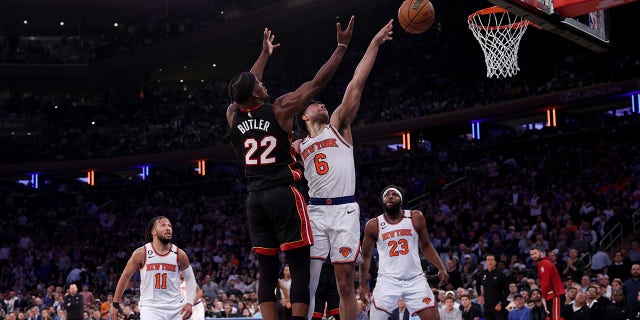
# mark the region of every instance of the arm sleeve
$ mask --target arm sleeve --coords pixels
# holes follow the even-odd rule
[[[186,295],[187,303],[193,305],[195,300],[197,284],[196,285],[195,276],[193,270],[191,266],[189,266],[189,267],[182,271],[185,280],[186,290]]]

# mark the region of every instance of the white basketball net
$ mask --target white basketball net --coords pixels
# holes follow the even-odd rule
[[[518,51],[520,41],[527,28],[529,21],[525,20],[518,16],[514,15],[499,7],[492,7],[486,9],[480,10],[469,16],[468,22],[469,27],[480,44],[484,54],[487,68],[487,77],[510,77],[516,74],[520,70],[518,66]]]

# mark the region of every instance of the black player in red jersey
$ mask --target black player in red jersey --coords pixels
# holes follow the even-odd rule
[[[244,72],[235,76],[228,85],[229,95],[232,101],[226,115],[230,130],[229,138],[239,158],[244,164],[248,185],[247,210],[252,246],[257,255],[260,275],[258,297],[264,320],[275,320],[277,316],[275,292],[280,266],[278,251],[285,251],[287,263],[290,267],[292,280],[290,296],[293,320],[304,319],[307,315],[309,299],[309,246],[314,244],[303,195],[292,184],[302,178],[302,172],[294,168],[295,161],[291,135],[294,115],[307,107],[312,98],[326,86],[340,64],[352,36],[354,20],[352,16],[345,31],[337,22],[337,47],[329,59],[317,72],[313,79],[303,84],[297,89],[278,98],[271,104],[266,103],[270,98],[261,80],[265,64],[277,45],[272,44],[274,38],[269,29],[265,29],[261,54],[249,72]]]

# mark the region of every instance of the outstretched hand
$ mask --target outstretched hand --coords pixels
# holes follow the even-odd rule
[[[378,46],[385,42],[394,39],[390,36],[393,34],[392,28],[393,30],[393,19],[389,19],[391,20],[376,34],[372,40],[372,44],[378,45]]]
[[[265,28],[263,32],[263,40],[262,51],[269,54],[270,55],[272,54],[274,49],[280,46],[280,44],[273,44],[273,41],[275,37],[275,35],[273,35],[271,30],[267,28]]]
[[[342,31],[342,27],[340,22],[336,22],[337,36],[337,43],[347,45],[350,41],[352,37],[353,32],[354,20],[354,16],[352,15],[349,21],[349,23],[346,29]]]

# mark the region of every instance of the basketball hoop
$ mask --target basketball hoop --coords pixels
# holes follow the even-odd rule
[[[530,23],[529,21],[518,16],[510,13],[506,9],[496,6],[484,9],[475,12],[468,17],[468,21],[469,27],[480,44],[484,54],[487,68],[487,77],[510,77],[516,74],[520,70],[517,63],[519,44],[522,37]]]

